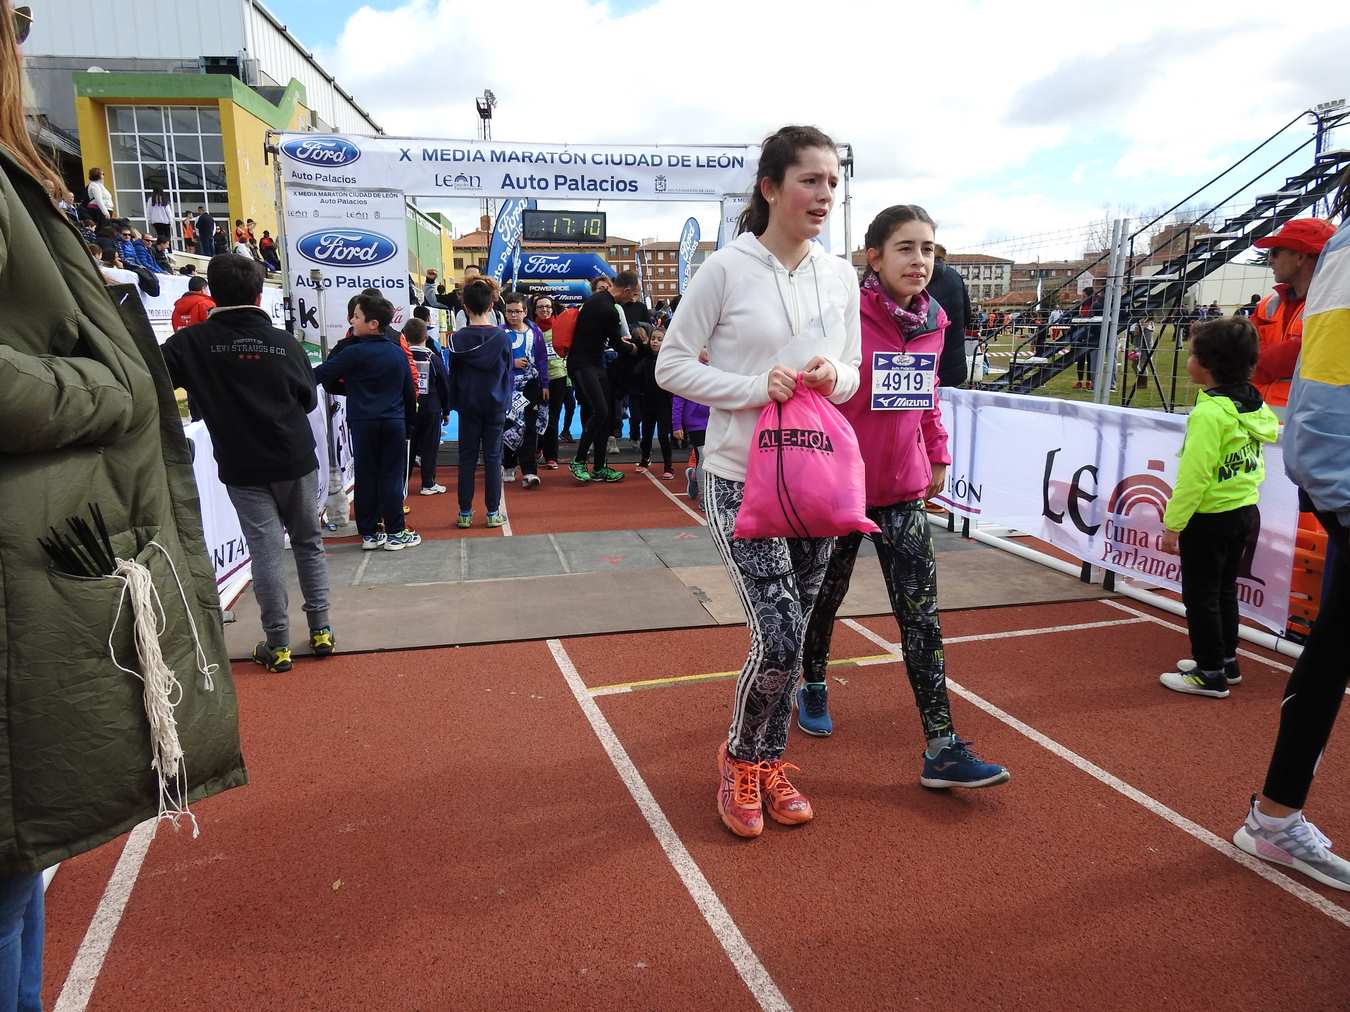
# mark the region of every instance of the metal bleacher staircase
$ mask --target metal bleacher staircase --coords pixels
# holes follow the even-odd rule
[[[1309,168],[1287,179],[1279,191],[1258,195],[1251,206],[1224,222],[1217,231],[1191,237],[1188,229],[1182,229],[1185,251],[1156,266],[1156,270],[1134,276],[1128,270],[1120,303],[1119,329],[1123,333],[1129,322],[1150,315],[1180,314],[1185,293],[1198,282],[1252,247],[1255,241],[1276,231],[1287,221],[1306,213],[1332,194],[1338,179],[1350,165],[1350,149],[1337,149],[1318,154]],[[1016,344],[1006,373],[973,384],[980,389],[1020,393],[1032,392],[1095,352],[1102,316],[1074,317],[1061,322],[1069,328],[1090,328],[1091,340],[1052,340],[1048,322]],[[1314,141],[1310,139],[1224,200],[1214,202],[1214,208],[1222,207]],[[1161,215],[1128,236],[1131,243],[1161,219]],[[1049,296],[1054,305],[1060,291],[1077,284],[1076,277]],[[1109,253],[1085,267],[1086,271],[1107,263]],[[1214,178],[1208,186],[1240,165],[1241,161]],[[1261,145],[1281,136],[1296,120]],[[1038,347],[1047,354],[1044,358],[1033,356]],[[1348,117],[1340,116],[1331,125]]]

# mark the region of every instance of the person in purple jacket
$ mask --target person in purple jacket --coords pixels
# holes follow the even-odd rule
[[[709,407],[675,395],[672,399],[672,426],[674,438],[679,441],[688,440],[688,445],[693,448],[696,464],[685,468],[687,497],[697,501],[700,497],[700,489],[702,454],[709,417]],[[707,365],[707,349],[700,353],[700,361]]]
[[[864,463],[867,515],[881,530],[873,539],[901,636],[904,660],[927,742],[919,783],[928,788],[988,787],[1010,780],[1005,767],[978,759],[954,730],[946,685],[943,640],[938,614],[935,558],[925,503],[942,488],[950,459],[937,396],[937,372],[943,350],[947,313],[926,291],[935,260],[934,222],[918,205],[896,205],[883,210],[868,228],[864,243],[868,260],[860,301],[862,352],[859,389],[840,409],[855,431]],[[819,738],[832,734],[825,681],[834,619],[847,593],[862,535],[857,533],[837,539],[807,627],[802,656],[803,684],[797,692],[798,727]]]

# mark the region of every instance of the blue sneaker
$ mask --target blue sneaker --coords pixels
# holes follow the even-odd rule
[[[797,691],[797,720],[799,728],[805,733],[819,737],[831,736],[832,730],[832,723],[828,710],[828,689],[826,683],[805,682]]]
[[[972,742],[955,736],[953,741],[935,757],[930,757],[925,750],[923,770],[920,780],[921,785],[930,788],[978,788],[998,785],[1009,781],[1011,776],[1007,769],[999,765],[985,762],[977,757],[968,747]]]

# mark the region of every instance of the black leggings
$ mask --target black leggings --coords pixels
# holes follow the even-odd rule
[[[924,501],[911,501],[867,510],[867,514],[882,530],[872,536],[894,613],[901,632],[902,652],[926,739],[954,735],[945,677],[944,649],[938,611],[936,569],[932,537]],[[802,657],[803,677],[808,682],[825,682],[834,621],[847,592],[863,535],[856,533],[837,539],[806,632]]]
[[[1239,620],[1237,582],[1242,559],[1259,532],[1259,512],[1255,505],[1225,512],[1194,514],[1180,535],[1182,592],[1193,658],[1200,672],[1221,673],[1225,661],[1236,658]]]
[[[650,463],[651,457],[653,434],[657,435],[666,473],[670,472],[672,467],[671,414],[671,403],[667,399],[664,404],[653,407],[643,406],[643,415],[641,423],[641,459],[644,464]]]
[[[1318,513],[1318,518],[1337,547],[1331,573],[1324,590],[1318,615],[1284,691],[1278,735],[1262,793],[1279,804],[1298,809],[1304,805],[1317,765],[1329,739],[1350,678],[1350,545],[1347,541],[1347,529],[1341,525],[1335,515]]]
[[[567,396],[567,381],[566,376],[549,380],[548,423],[543,439],[543,450],[546,461],[556,461],[558,457],[559,431],[559,421]],[[570,412],[568,420],[570,426]]]
[[[584,462],[589,450],[593,454],[595,470],[605,467],[609,432],[609,385],[604,366],[578,366],[574,374],[575,389],[587,414],[575,459]]]

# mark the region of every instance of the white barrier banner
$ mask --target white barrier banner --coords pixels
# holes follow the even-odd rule
[[[949,434],[952,460],[945,489],[934,500],[968,517],[1005,525],[1044,540],[1091,564],[1154,586],[1180,591],[1180,559],[1157,550],[1185,430],[1186,416],[1052,399],[943,388],[940,393],[943,421]],[[1241,613],[1278,633],[1287,625],[1292,559],[1299,511],[1296,489],[1285,475],[1279,446],[1265,447],[1266,480],[1261,490],[1259,539],[1240,565],[1238,588]]]
[[[241,530],[236,512],[224,485],[219,480],[211,438],[204,422],[196,421],[185,426],[185,433],[193,446],[193,467],[199,496],[206,548],[215,569],[217,591],[223,604],[232,600],[247,584],[251,576],[251,555]]]
[[[404,195],[399,191],[363,189],[340,190],[288,187],[285,193],[287,264],[291,294],[296,301],[297,336],[304,342],[319,346],[321,316],[330,349],[348,330],[347,303],[365,288],[379,289],[398,308],[409,304],[407,238]],[[309,272],[316,268],[322,272],[322,307]]]
[[[759,156],[759,146],[597,145],[541,144],[484,140],[419,139],[283,133],[278,140],[285,186],[389,187],[414,195],[477,198],[543,197],[558,199],[609,199],[656,201],[719,200],[726,193],[742,193],[751,190]]]
[[[103,274],[115,282],[133,285],[144,307],[158,342],[162,345],[172,333],[172,313],[174,305],[188,290],[189,277],[181,274],[156,275],[159,285],[159,295],[149,296],[139,288],[137,276],[131,271],[112,268],[102,268]],[[284,293],[278,288],[265,286],[262,294],[261,307],[268,311],[276,328],[285,329]]]

